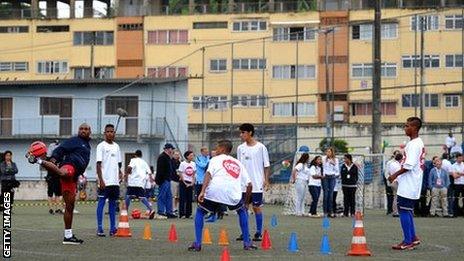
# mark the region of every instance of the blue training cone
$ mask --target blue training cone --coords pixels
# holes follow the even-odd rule
[[[299,251],[298,247],[297,238],[297,234],[294,232],[292,232],[290,236],[290,238],[288,246],[288,251],[291,252],[297,252]]]
[[[276,215],[272,215],[271,220],[271,225],[273,228],[277,227],[278,223]]]
[[[330,255],[331,253],[329,238],[327,233],[324,233],[322,239],[320,251],[322,255]]]
[[[327,216],[323,218],[323,220],[322,225],[323,229],[329,229],[330,227],[330,222]]]

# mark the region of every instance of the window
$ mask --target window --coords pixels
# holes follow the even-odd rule
[[[107,96],[105,99],[105,114],[108,115],[117,115],[117,108],[121,108],[127,111],[128,115],[126,116],[131,117],[137,117],[138,115],[138,97],[136,96]]]
[[[147,69],[147,75],[148,77],[157,78],[164,78],[171,77],[169,78],[182,77],[187,77],[187,71],[188,71],[187,67],[151,67]]]
[[[118,27],[118,31],[139,31],[143,30],[143,24],[141,23],[133,23],[128,24],[119,24]]]
[[[210,71],[215,72],[222,72],[227,70],[227,60],[225,59],[214,59],[210,60]]]
[[[295,65],[277,65],[273,66],[273,78],[276,79],[295,79],[297,75],[297,71],[298,71],[298,78],[301,79],[314,79],[315,77],[315,65],[299,65],[297,70]]]
[[[37,33],[45,33],[62,32],[69,32],[69,26],[65,25],[56,25],[52,26],[37,26]]]
[[[456,55],[446,55],[445,58],[446,62],[445,60],[446,67],[454,67],[459,68],[463,67],[463,55],[459,54],[454,54]]]
[[[0,33],[28,33],[29,31],[29,27],[27,26],[0,26]]]
[[[27,72],[28,70],[28,62],[0,62],[0,72]]]
[[[408,56],[402,56],[402,64],[403,68],[412,68],[416,67],[419,68],[420,66],[420,55],[414,56],[415,55],[410,55]],[[436,68],[440,67],[440,56],[438,55],[425,55],[424,58],[424,67],[427,68]]]
[[[424,31],[429,31],[438,30],[439,28],[439,16],[437,15],[428,15],[426,16],[417,16],[417,22],[416,20],[416,16],[412,16],[411,19],[411,30],[414,31],[416,30],[419,31],[422,29],[420,27],[421,23],[421,19],[423,19],[423,27]]]
[[[373,38],[373,28],[372,24],[359,24],[361,25],[356,25],[352,26],[352,39],[357,40],[355,39],[366,40],[372,40]],[[381,38],[384,39],[393,39],[397,38],[397,32],[398,24],[396,23],[382,23],[381,26]]]
[[[188,30],[157,30],[153,31],[148,31],[148,44],[183,44],[188,43]]]
[[[418,94],[403,94],[402,97],[402,107],[419,107],[420,105],[420,95]],[[439,103],[438,94],[425,94],[425,107],[438,107]]]
[[[372,103],[353,103],[352,105],[351,103],[352,112],[351,112],[353,116],[361,116],[372,115]],[[381,105],[381,114],[384,115],[396,115],[396,102],[382,102]]]
[[[110,79],[114,77],[114,68],[112,67],[95,67],[94,70],[93,78],[98,79]],[[91,77],[91,68],[74,68],[74,79],[90,79]]]
[[[445,107],[450,108],[459,107],[460,99],[460,95],[458,94],[446,94],[444,95],[445,103]]]
[[[233,59],[233,69],[250,70],[266,69],[266,59],[248,58],[244,58],[246,59]]]
[[[372,77],[373,67],[371,63],[367,63],[363,64],[352,64],[352,76],[353,78],[357,78]],[[396,63],[383,63],[381,66],[381,76],[384,77],[396,77],[397,66]]]
[[[266,106],[267,104],[267,96],[255,95],[234,95],[232,99],[232,106],[235,107],[259,107]]]
[[[40,115],[58,115],[64,117],[71,117],[72,113],[72,98],[52,97],[41,97],[40,100]]]
[[[282,103],[273,103],[272,114],[274,116],[288,117],[292,117],[296,115],[301,116],[315,116],[316,114],[315,107],[315,103],[313,102],[304,102],[298,103],[298,114],[297,112],[296,107],[294,102],[286,102]]]
[[[90,45],[93,43],[96,45],[113,45],[114,39],[114,35],[113,31],[90,31],[86,32],[74,32],[73,37],[73,44],[76,45]]]
[[[216,110],[223,110],[227,109],[227,96],[204,96],[203,100],[201,96],[194,96],[192,97],[193,103],[193,109],[203,109],[203,105],[205,109]]]
[[[193,29],[226,29],[228,28],[228,24],[227,21],[222,21],[218,22],[194,22],[193,25]]]
[[[278,27],[273,29],[273,41],[286,41],[307,40],[314,40],[315,38],[316,31],[314,28],[310,27]]]
[[[267,29],[267,22],[262,20],[253,20],[249,21],[239,21],[233,22],[233,31],[236,32],[255,31],[266,31]]]
[[[41,61],[37,62],[37,73],[40,74],[63,74],[68,72],[68,62],[66,61]]]
[[[463,19],[462,15],[446,15],[445,18],[445,28],[448,29],[462,29],[463,25]]]

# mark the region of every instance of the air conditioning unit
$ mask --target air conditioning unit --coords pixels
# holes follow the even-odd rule
[[[334,114],[334,121],[337,122],[343,122],[344,120],[344,114]]]

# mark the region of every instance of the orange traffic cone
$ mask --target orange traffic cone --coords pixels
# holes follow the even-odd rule
[[[169,242],[174,243],[176,243],[178,239],[175,225],[173,224],[172,223],[170,229],[169,233],[169,237],[168,238]]]
[[[262,249],[264,250],[268,250],[272,248],[272,243],[267,229],[265,229],[264,232],[262,241],[261,246]]]
[[[126,207],[124,201],[121,204],[120,217],[117,232],[115,235],[117,237],[130,237],[132,236],[131,233],[128,220],[128,216]]]
[[[222,228],[220,232],[219,239],[219,240],[218,244],[222,246],[228,246],[229,244],[228,235],[226,230],[224,229],[226,228]]]
[[[347,254],[347,255],[352,256],[371,256],[371,252],[370,252],[367,247],[366,236],[365,238],[363,223],[362,218],[362,214],[358,211],[355,216],[355,224],[353,232],[353,236],[352,240],[351,249]]]
[[[203,236],[202,244],[208,244],[208,245],[212,244],[212,242],[209,230],[210,229],[206,228],[203,230],[203,234],[202,238]]]
[[[220,261],[230,261],[230,255],[227,247],[224,247],[223,252],[222,252]]]
[[[149,222],[146,222],[145,225],[143,235],[143,239],[146,240],[152,240],[152,236],[151,227]]]

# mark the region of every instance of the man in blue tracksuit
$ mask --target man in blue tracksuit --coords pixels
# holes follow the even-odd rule
[[[196,176],[195,193],[195,197],[196,199],[201,191],[201,189],[203,184],[204,176],[210,160],[208,148],[203,146],[200,150],[200,155],[196,156],[195,161],[195,162],[197,169]]]

